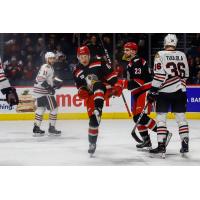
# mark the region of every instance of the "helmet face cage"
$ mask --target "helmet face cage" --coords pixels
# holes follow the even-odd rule
[[[164,39],[164,48],[166,48],[166,46],[172,46],[176,48],[178,40],[175,34],[168,34]]]

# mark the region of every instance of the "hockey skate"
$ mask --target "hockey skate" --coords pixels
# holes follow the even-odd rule
[[[181,155],[184,157],[186,155],[184,154],[189,152],[189,139],[190,138],[186,137],[182,140],[182,146],[180,150]]]
[[[50,124],[48,131],[48,136],[60,136],[61,135],[61,131],[58,130],[54,127],[56,126],[51,126]]]
[[[93,157],[93,155],[95,152],[96,148],[96,144],[94,143],[90,143],[89,146],[88,152],[90,155],[90,157]]]
[[[33,133],[33,137],[39,137],[44,136],[45,132],[46,131],[41,130],[40,127],[35,124],[34,123]]]
[[[166,144],[164,143],[160,143],[159,141],[158,146],[158,147],[149,151],[149,153],[154,154],[160,155],[162,158],[165,158],[166,148]]]
[[[150,138],[150,136],[148,135],[143,138],[143,142],[144,143],[138,144],[136,146],[138,150],[141,150],[144,151],[142,150],[146,151],[147,150],[148,151],[152,149],[152,144]]]

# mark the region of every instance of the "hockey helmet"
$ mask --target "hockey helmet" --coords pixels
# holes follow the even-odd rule
[[[86,46],[82,46],[78,48],[77,51],[77,58],[81,55],[90,55],[90,51],[88,47]]]
[[[165,36],[164,41],[164,48],[167,46],[171,46],[176,47],[177,45],[178,40],[175,34],[167,34],[169,35]]]
[[[45,54],[45,58],[46,62],[49,58],[55,58],[56,57],[54,53],[52,52],[48,52],[46,53]]]
[[[138,48],[138,45],[136,43],[132,42],[128,42],[124,44],[124,48],[128,48],[132,50],[136,50],[137,52]]]

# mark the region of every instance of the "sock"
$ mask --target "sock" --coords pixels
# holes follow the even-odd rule
[[[157,136],[158,142],[163,143],[165,142],[167,134],[167,130],[166,126],[158,126],[157,129]]]
[[[45,111],[45,107],[38,107],[35,112],[35,119],[34,124],[39,127],[41,126],[41,123],[43,119],[43,115]]]
[[[89,127],[88,132],[88,137],[89,143],[96,143],[98,135],[98,127]]]
[[[179,127],[179,134],[182,141],[185,137],[189,137],[189,128],[187,124],[184,125],[180,126]]]
[[[49,119],[50,125],[55,127],[57,118],[57,113],[58,109],[57,108],[53,110],[52,110],[49,115]]]
[[[148,128],[147,130],[146,126],[139,124],[138,124],[137,128],[140,134],[143,139],[147,139],[146,138],[148,135]]]

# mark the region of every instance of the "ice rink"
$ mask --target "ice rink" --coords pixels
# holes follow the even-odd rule
[[[174,133],[167,149],[166,159],[150,156],[148,152],[137,151],[135,143],[130,134],[133,124],[131,120],[102,120],[98,142],[97,150],[94,158],[90,158],[87,152],[88,146],[87,134],[88,124],[87,120],[61,120],[57,122],[57,128],[62,130],[62,136],[58,137],[50,137],[46,136],[38,138],[32,137],[32,121],[0,121],[0,128],[1,132],[0,137],[0,165],[113,165],[131,165],[129,166],[138,165],[200,165],[200,120],[189,120],[190,130],[190,152],[187,158],[181,157],[179,153],[180,145],[180,141],[175,121],[171,120],[168,121],[169,130]],[[156,134],[151,132],[151,136],[154,148],[157,144],[156,139]],[[43,121],[42,129],[48,130],[48,121]]]

